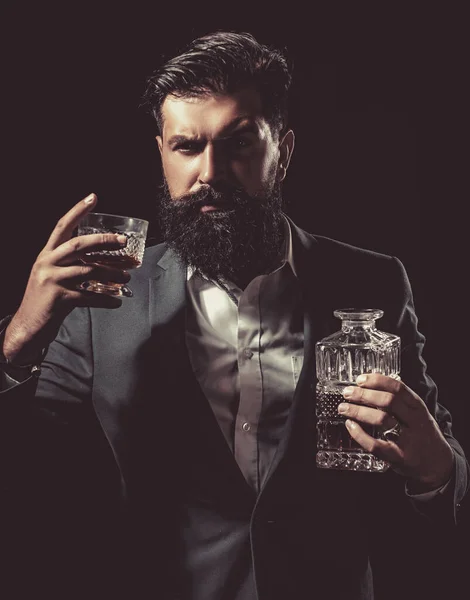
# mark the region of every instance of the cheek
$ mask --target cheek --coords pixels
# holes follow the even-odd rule
[[[271,156],[264,161],[263,168],[263,181],[266,183],[273,183],[276,178],[278,170],[278,163],[277,158]]]
[[[232,165],[232,170],[238,181],[244,185],[245,189],[249,192],[255,192],[263,188],[266,184],[270,182],[275,175],[277,168],[277,163],[272,155],[261,151],[234,162]]]
[[[181,156],[173,155],[164,155],[162,158],[162,163],[163,171],[170,193],[172,197],[177,197],[186,193],[190,190],[197,178],[194,167],[191,161],[185,160],[181,160]]]
[[[276,178],[277,170],[277,160],[273,153],[260,153],[255,159],[251,161],[250,166],[248,171],[251,190],[257,192],[265,190],[273,184]]]

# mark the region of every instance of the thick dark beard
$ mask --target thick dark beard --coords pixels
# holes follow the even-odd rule
[[[160,222],[165,241],[172,248],[183,263],[192,267],[198,272],[213,280],[227,279],[244,288],[255,276],[271,272],[280,259],[284,230],[281,193],[279,183],[275,183],[272,190],[256,197],[252,197],[242,190],[233,188],[217,189],[206,187],[177,199],[172,199],[165,181],[159,209]],[[201,212],[201,207],[208,205],[222,205],[226,205],[224,210]]]

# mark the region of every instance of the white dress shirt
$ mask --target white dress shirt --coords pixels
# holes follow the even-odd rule
[[[302,365],[304,351],[302,299],[294,265],[290,225],[285,218],[285,237],[283,258],[278,267],[268,274],[255,277],[243,291],[230,281],[222,282],[236,298],[238,305],[223,288],[188,268],[187,285],[186,343],[194,373],[212,409],[224,435],[247,482],[258,492],[265,478],[283,432]]]

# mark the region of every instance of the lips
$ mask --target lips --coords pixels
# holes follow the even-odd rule
[[[221,210],[225,210],[229,208],[229,204],[225,203],[223,204],[207,204],[202,206],[200,210],[202,212],[207,212]]]

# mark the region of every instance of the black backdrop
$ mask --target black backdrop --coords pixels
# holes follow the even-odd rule
[[[156,191],[161,178],[153,121],[138,107],[146,79],[164,55],[171,55],[193,37],[217,29],[248,30],[265,43],[285,47],[295,67],[291,102],[291,124],[296,133],[296,147],[284,188],[287,213],[306,230],[400,257],[410,276],[422,332],[428,337],[425,355],[431,375],[439,385],[441,401],[453,412],[455,433],[470,455],[465,394],[462,389],[465,349],[466,268],[463,227],[468,190],[464,179],[466,142],[464,123],[468,48],[462,30],[463,17],[449,8],[441,12],[401,6],[376,7],[376,2],[328,3],[329,9],[269,5],[255,15],[251,6],[222,7],[215,11],[208,4],[155,7],[155,3],[114,5],[110,3],[9,2],[1,7],[1,78],[2,222],[0,243],[4,264],[0,298],[2,315],[14,311],[21,297],[31,264],[58,218],[77,201],[92,191],[99,195],[99,211],[138,216],[152,220],[150,236],[160,239],[154,216]],[[464,543],[469,531],[469,508],[462,506],[460,532]],[[457,556],[458,569],[448,560],[453,575],[468,563]],[[357,274],[359,279],[373,274]]]

